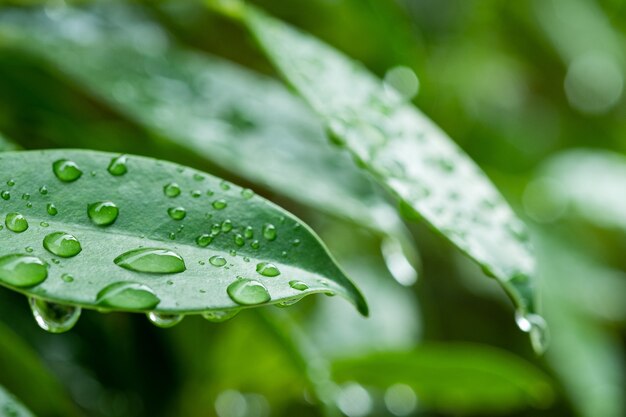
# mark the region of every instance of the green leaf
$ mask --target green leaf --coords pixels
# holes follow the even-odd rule
[[[18,148],[18,146],[9,140],[1,134],[0,135],[0,152],[19,149]]]
[[[543,191],[541,197],[551,202],[550,207],[554,217],[561,215],[573,215],[599,227],[619,230],[626,233],[626,193],[623,188],[626,183],[626,157],[620,154],[609,151],[585,149],[578,149],[560,153],[548,160],[539,171],[536,186]]]
[[[8,389],[24,401],[26,405],[40,416],[61,417],[78,416],[82,414],[77,410],[65,389],[47,367],[43,364],[39,355],[22,339],[4,324],[0,322],[0,377],[0,384]],[[2,411],[3,396],[0,389],[0,416],[3,416]],[[33,388],[36,384],[36,396],[33,392]]]
[[[483,415],[487,413],[507,413],[513,410],[529,406],[542,407],[548,406],[552,402],[554,394],[550,381],[543,373],[525,361],[504,351],[483,346],[442,344],[440,345],[423,345],[412,351],[383,352],[357,358],[338,361],[333,364],[333,374],[338,381],[355,381],[363,385],[384,389],[400,384],[408,385],[415,393],[423,407],[455,415],[460,414]]]
[[[34,415],[28,410],[14,397],[10,394],[0,385],[0,416],[5,417],[33,417]]]
[[[332,137],[349,151],[358,163],[391,191],[410,215],[421,218],[481,265],[486,273],[497,278],[523,314],[535,311],[533,288],[535,263],[524,226],[516,217],[495,188],[476,164],[467,157],[444,133],[413,106],[358,64],[327,45],[249,6],[243,16],[243,20],[277,68],[326,123]]]
[[[349,299],[364,314],[368,314],[364,298],[334,262],[313,231],[293,216],[252,192],[203,173],[171,163],[135,156],[123,156],[91,151],[59,150],[35,152],[8,152],[0,155],[0,182],[11,195],[10,200],[1,200],[1,214],[6,219],[4,229],[0,231],[0,283],[30,296],[58,303],[109,310],[146,311],[170,315],[213,311],[211,319],[218,319],[216,311],[228,311],[255,305],[288,301],[313,293],[336,293]],[[46,313],[46,303],[36,306]]]

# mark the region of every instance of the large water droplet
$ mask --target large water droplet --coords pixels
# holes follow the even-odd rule
[[[226,200],[222,199],[218,199],[213,202],[212,205],[214,209],[219,210],[225,209],[227,207],[227,203]]]
[[[299,291],[304,291],[310,288],[309,287],[306,283],[305,283],[301,281],[293,280],[289,282],[290,287]]]
[[[106,287],[98,293],[96,300],[99,305],[114,308],[137,310],[151,309],[155,307],[159,304],[160,300],[151,288],[143,284],[131,282],[117,282]]]
[[[113,224],[116,220],[119,214],[119,208],[113,202],[109,201],[104,201],[93,203],[88,205],[88,216],[91,221],[95,224],[99,226],[107,226]]]
[[[82,176],[82,171],[75,162],[68,160],[63,159],[53,162],[53,171],[56,177],[60,180],[64,182],[72,182],[77,180]]]
[[[5,220],[6,227],[10,230],[16,233],[21,233],[27,230],[29,226],[27,220],[22,214],[18,213],[10,213],[6,215]]]
[[[17,254],[0,257],[0,280],[7,284],[17,287],[29,287],[42,283],[47,277],[48,273],[48,269],[45,263],[40,259],[33,256]]]
[[[244,231],[244,235],[246,239],[250,239],[254,237],[254,231],[252,227],[251,226],[247,226]]]
[[[209,260],[210,264],[217,267],[222,267],[226,265],[227,263],[226,259],[224,257],[216,255],[217,256],[212,256]]]
[[[275,277],[281,274],[280,273],[279,269],[273,264],[268,262],[262,262],[258,264],[257,263],[256,270],[260,275],[262,275],[268,277]]]
[[[180,255],[170,250],[155,248],[141,248],[129,251],[117,257],[114,261],[118,266],[132,271],[162,274],[169,274],[182,272],[186,270],[185,262]]]
[[[173,198],[178,196],[181,194],[181,190],[178,184],[172,182],[164,186],[164,194],[168,197]]]
[[[4,200],[10,200],[11,196],[10,192],[6,190],[0,193],[0,197]]]
[[[540,315],[534,314],[523,314],[520,312],[516,312],[515,319],[518,326],[522,331],[529,334],[534,351],[538,354],[543,354],[547,348],[549,341],[549,330],[546,322]]]
[[[110,174],[114,176],[121,176],[127,173],[128,170],[127,165],[127,155],[121,155],[111,159],[110,163],[107,169]]]
[[[43,241],[44,248],[53,254],[65,258],[72,257],[78,255],[82,250],[81,245],[77,238],[72,235],[62,232],[55,232],[46,236]]]
[[[276,239],[277,235],[276,227],[274,225],[270,224],[266,224],[263,229],[263,234],[264,238],[270,241],[272,241]]]
[[[213,238],[211,235],[207,234],[202,234],[196,238],[196,244],[197,242],[198,246],[205,247],[209,245],[212,242]]]
[[[230,232],[233,228],[232,221],[227,219],[228,220],[223,221],[222,224],[221,231],[226,233]]]
[[[151,323],[158,327],[165,328],[169,328],[174,326],[180,323],[184,319],[184,315],[180,314],[167,314],[151,312],[146,315]]]
[[[234,241],[237,246],[242,247],[245,243],[244,237],[240,234],[236,234],[234,237]]]
[[[213,311],[209,311],[202,314],[202,317],[207,320],[214,323],[219,323],[224,322],[232,318],[238,314],[240,310],[235,309],[233,310]]]
[[[186,212],[185,208],[181,207],[172,207],[167,210],[169,216],[174,220],[181,220],[185,218],[186,216]]]
[[[242,305],[255,305],[268,302],[271,298],[267,289],[263,284],[258,281],[244,278],[242,278],[235,281],[228,286],[227,292],[231,299],[235,302]]]
[[[76,323],[80,317],[82,308],[78,307],[54,303],[32,297],[30,297],[29,302],[33,315],[39,327],[51,333],[62,333],[70,330]]]

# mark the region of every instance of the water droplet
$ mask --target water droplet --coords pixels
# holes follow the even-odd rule
[[[245,199],[251,199],[254,195],[254,191],[248,188],[245,188],[241,190],[241,196]]]
[[[180,314],[167,314],[151,312],[146,315],[151,323],[158,327],[165,328],[169,328],[174,326],[180,323],[184,319],[184,315]]]
[[[547,348],[549,341],[549,331],[546,322],[540,315],[534,314],[523,314],[520,312],[516,312],[515,319],[518,326],[522,331],[529,334],[534,351],[538,354],[543,354]]]
[[[0,281],[16,287],[30,287],[38,284],[42,282],[47,278],[48,270],[46,264],[40,259],[34,256],[17,254],[0,257]]]
[[[55,232],[46,236],[43,241],[44,248],[53,254],[65,258],[72,257],[78,255],[82,250],[81,245],[77,238],[69,234],[62,232]]]
[[[225,258],[221,256],[219,256],[215,255],[217,256],[212,256],[209,260],[210,264],[216,267],[221,267],[225,265],[226,265],[227,262]]]
[[[225,220],[222,224],[221,228],[222,232],[224,232],[226,233],[231,231],[233,227],[231,220]]]
[[[58,160],[53,163],[53,171],[56,177],[60,180],[64,182],[72,182],[78,180],[82,175],[82,171],[75,162],[69,160],[61,159],[63,160]]]
[[[180,255],[170,250],[155,248],[141,248],[126,252],[118,257],[113,261],[120,267],[133,271],[160,274],[166,274],[179,273],[186,270],[185,262]]]
[[[177,184],[173,182],[164,186],[164,193],[167,197],[174,198],[180,195],[181,194],[181,190],[178,184]]]
[[[45,228],[48,227],[49,227],[49,223],[44,221],[42,221],[41,223],[40,221],[40,226]]]
[[[49,203],[48,205],[47,203],[47,213],[52,216],[56,216],[58,214],[58,210],[54,204],[53,203]]]
[[[9,191],[5,190],[4,192],[3,190],[1,194],[0,192],[0,197],[5,200],[9,200],[11,197],[11,195]]]
[[[39,193],[42,195],[47,195],[48,193],[48,188],[44,185],[39,188]]]
[[[28,222],[24,216],[19,213],[8,213],[5,218],[5,224],[8,229],[16,233],[21,233],[27,230],[29,226]]]
[[[237,254],[236,250],[232,249],[231,249],[229,253],[230,253],[231,256],[235,257]]]
[[[300,245],[301,243],[302,242],[298,239],[294,239],[292,242],[292,245],[296,247]]]
[[[253,238],[254,234],[253,228],[251,226],[247,226],[244,231],[244,235],[246,239],[250,239]]]
[[[74,281],[74,277],[72,275],[68,274],[62,274],[61,278],[64,282],[69,283],[73,282]]]
[[[33,315],[39,327],[51,333],[62,333],[70,330],[76,323],[80,317],[81,313],[81,308],[79,307],[54,303],[32,297],[30,297],[29,302]]]
[[[220,187],[221,189],[226,191],[230,189],[232,187],[226,181],[222,181],[220,184]]]
[[[193,176],[194,180],[199,181],[203,181],[205,179],[204,176],[198,173],[195,173]]]
[[[262,262],[258,264],[257,263],[256,270],[260,275],[262,275],[268,277],[275,277],[281,274],[279,270],[274,264],[266,262]]]
[[[290,287],[299,291],[304,291],[310,288],[309,287],[306,283],[305,283],[301,281],[293,280],[289,282]]]
[[[250,244],[250,246],[254,249],[259,249],[260,247],[260,242],[257,240],[253,240]]]
[[[245,243],[244,237],[240,234],[236,234],[234,237],[234,241],[236,245],[240,247],[244,245]]]
[[[128,170],[127,165],[127,155],[121,155],[116,157],[112,158],[108,166],[107,170],[111,175],[116,176],[121,176],[127,173]]]
[[[211,234],[214,236],[216,236],[220,234],[221,232],[221,225],[218,223],[214,223],[211,228]]]
[[[267,289],[263,284],[258,281],[249,279],[242,278],[235,281],[228,286],[227,292],[231,299],[235,302],[242,305],[255,305],[268,302],[271,298]]]
[[[185,208],[181,207],[172,207],[167,210],[168,214],[172,219],[177,220],[181,220],[185,218],[186,216],[186,212]]]
[[[35,249],[30,246],[26,246],[28,247],[25,247],[25,251],[28,253],[32,253],[34,250]]]
[[[206,247],[212,242],[213,238],[211,235],[207,234],[202,234],[196,238],[196,242],[198,246],[205,247]]]
[[[276,305],[279,307],[288,307],[293,305],[300,301],[304,297],[293,297],[295,298],[290,298],[280,302]]]
[[[218,199],[213,202],[212,205],[214,209],[219,210],[225,209],[227,206],[227,202],[223,199]]]
[[[21,200],[29,200],[31,196],[30,195],[29,193],[23,193],[21,198],[23,199]]]
[[[171,240],[175,240],[176,238],[176,234],[174,232],[170,232],[168,235],[168,238]]]
[[[15,180],[9,179],[11,180],[8,180],[6,184],[10,187],[13,187],[15,184]]]
[[[272,241],[276,239],[277,235],[276,227],[274,225],[270,224],[266,224],[263,229],[263,237],[267,240]]]
[[[202,317],[207,320],[214,323],[219,323],[224,322],[232,318],[238,314],[240,310],[234,309],[235,310],[212,311],[208,311],[202,314]]]
[[[160,300],[151,288],[143,284],[132,282],[117,282],[106,287],[98,293],[96,300],[99,305],[115,308],[135,310],[140,310],[151,309],[155,307],[159,304]]]
[[[119,208],[113,202],[109,201],[104,201],[93,203],[88,205],[88,216],[91,221],[96,225],[101,226],[107,226],[113,224],[116,220],[119,214]]]
[[[202,192],[198,190],[195,190],[191,192],[192,199],[193,198],[197,198],[201,197],[202,193]]]

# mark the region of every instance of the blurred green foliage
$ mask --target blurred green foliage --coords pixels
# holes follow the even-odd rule
[[[141,20],[130,29],[135,48],[148,56],[138,63],[117,47],[121,36],[100,37],[97,49],[80,52],[95,36],[88,24],[58,24],[72,12],[61,3],[11,2],[0,7],[0,131],[23,148],[77,147],[154,156],[202,169],[256,190],[301,217],[320,234],[338,260],[362,288],[371,306],[371,319],[363,319],[333,298],[309,298],[283,311],[244,312],[230,322],[216,325],[191,317],[169,330],[156,329],[140,315],[85,313],[73,332],[53,336],[38,329],[22,296],[0,288],[0,383],[40,417],[61,415],[120,416],[331,416],[334,408],[319,401],[333,399],[347,417],[401,415],[432,416],[465,415],[624,417],[626,236],[623,226],[625,189],[626,109],[624,98],[626,3],[614,0],[541,0],[517,2],[462,0],[311,0],[303,4],[282,0],[260,0],[253,3],[334,46],[389,81],[398,67],[415,73],[419,88],[413,102],[452,137],[481,167],[530,225],[539,260],[544,312],[551,326],[552,344],[545,357],[536,357],[512,319],[513,309],[495,283],[484,279],[479,269],[424,226],[411,224],[410,237],[382,194],[348,159],[324,142],[321,126],[305,106],[271,79],[275,71],[241,26],[194,1],[134,2],[111,2],[105,7],[83,2],[75,7],[96,20],[98,12],[115,22],[132,17]],[[403,247],[421,276],[416,285],[401,286],[387,269],[396,270],[403,251],[380,252],[384,233],[416,240],[422,265],[408,243]],[[184,73],[185,78],[210,80],[206,93],[198,83],[190,91],[175,81],[188,59],[207,74]],[[81,68],[91,63],[103,81],[94,89]],[[504,378],[486,397],[485,374]],[[213,142],[193,139],[198,128],[215,133]],[[385,208],[373,218],[373,208],[377,204]],[[275,156],[276,165],[258,164]],[[164,45],[175,55],[160,54]]]

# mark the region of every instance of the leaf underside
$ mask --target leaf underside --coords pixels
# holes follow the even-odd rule
[[[34,417],[34,415],[29,411],[10,394],[0,385],[0,415],[8,417]]]
[[[0,233],[0,257],[17,254],[37,257],[47,265],[47,279],[33,287],[19,287],[6,281],[0,283],[32,296],[56,302],[94,308],[179,314],[243,308],[226,292],[229,285],[242,278],[260,282],[268,291],[271,303],[279,303],[313,293],[334,293],[344,296],[366,315],[367,307],[360,293],[336,265],[323,245],[311,230],[292,215],[251,192],[195,170],[170,163],[137,156],[127,156],[124,175],[113,175],[107,170],[116,155],[92,151],[57,150],[51,151],[9,152],[0,154],[0,190],[10,192],[10,199],[0,199],[0,215],[8,220]],[[165,249],[182,257],[164,270],[180,271],[182,260],[184,272],[170,273],[150,273],[127,269],[115,263],[115,259],[131,250],[142,249]],[[103,290],[116,283],[131,283],[141,290],[152,292],[158,302],[155,306],[135,308],[103,305]],[[44,238],[56,232],[68,233],[79,241],[82,249],[76,256],[65,258],[54,255],[44,247]],[[112,225],[96,225],[88,214],[89,205],[99,202],[113,202],[118,208],[119,214]],[[53,163],[60,160],[69,160],[76,164],[83,174],[73,182],[62,182],[53,171]],[[28,229],[20,233],[10,230],[9,213],[21,213],[28,221]],[[170,197],[163,190],[174,182],[181,194]],[[290,281],[301,281],[308,289],[292,288]],[[50,203],[55,206],[56,215],[50,215]],[[184,208],[184,218],[177,220],[181,213]],[[197,243],[200,236],[203,245]]]

